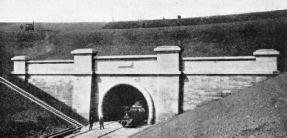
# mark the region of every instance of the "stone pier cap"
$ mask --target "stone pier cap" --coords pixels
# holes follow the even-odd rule
[[[94,49],[78,49],[71,51],[71,54],[76,55],[89,55],[98,53],[98,51]]]
[[[178,46],[160,46],[153,49],[155,50],[153,51],[158,52],[166,52],[171,51],[178,52],[182,49]]]
[[[31,58],[27,56],[16,56],[10,59],[13,61],[24,61],[32,59]]]
[[[279,52],[277,50],[273,49],[261,49],[257,50],[254,52],[253,53],[254,56],[278,56],[279,54]]]

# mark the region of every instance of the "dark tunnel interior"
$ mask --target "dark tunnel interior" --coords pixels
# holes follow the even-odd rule
[[[131,86],[127,85],[120,85],[113,88],[105,95],[103,103],[103,110],[104,120],[109,121],[117,121],[123,118],[125,114],[125,112],[129,110],[136,102],[140,102],[142,106],[145,110],[146,114],[144,118],[147,120],[148,118],[148,105],[146,100],[141,92],[137,89]]]

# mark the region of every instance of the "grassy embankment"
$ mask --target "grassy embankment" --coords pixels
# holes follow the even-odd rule
[[[0,123],[1,121],[0,130],[0,137],[38,137],[45,134],[62,130],[66,128],[73,128],[73,126],[62,120],[51,113],[50,113],[41,107],[32,102],[21,95],[15,92],[6,86],[0,83],[0,106],[1,104],[0,113]]]
[[[203,106],[182,114],[164,123],[157,124],[144,131],[143,131],[131,137],[133,138],[168,138],[181,138],[185,137],[196,138],[287,138],[287,133],[286,129],[287,123],[287,73],[281,75],[258,84],[253,87],[235,93],[221,100],[211,102]]]

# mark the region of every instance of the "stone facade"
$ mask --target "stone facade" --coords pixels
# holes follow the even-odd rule
[[[268,49],[258,50],[254,52],[253,56],[239,57],[208,57],[194,58],[188,57],[180,58],[180,48],[176,46],[162,46],[154,49],[156,55],[103,56],[97,56],[97,51],[90,49],[80,49],[72,51],[75,60],[46,60],[42,61],[32,60],[24,56],[20,56],[12,58],[14,62],[14,71],[11,73],[22,78],[69,106],[76,112],[88,120],[90,114],[90,110],[95,108],[99,117],[104,116],[103,111],[103,106],[104,98],[111,89],[121,85],[127,85],[135,88],[141,92],[146,100],[148,105],[148,123],[158,122],[169,118],[184,111],[190,110],[196,107],[207,103],[210,101],[219,99],[245,88],[252,86],[271,77],[276,75],[277,69],[277,57],[279,53],[277,51]]]
[[[225,97],[235,92],[237,92],[248,87],[250,87],[261,81],[268,79],[268,76],[254,75],[255,76],[247,75],[233,75],[223,76],[219,75],[213,76],[197,75],[193,76],[189,75],[185,81],[184,88],[184,105],[183,107],[185,111],[193,109],[198,106],[201,106],[213,100],[217,100]]]
[[[69,106],[72,106],[73,102],[72,98],[74,86],[74,81],[72,76],[67,76],[59,75],[51,76],[35,75],[31,75],[28,80],[29,80],[29,83],[34,84],[32,85],[36,86],[50,95],[64,103]]]

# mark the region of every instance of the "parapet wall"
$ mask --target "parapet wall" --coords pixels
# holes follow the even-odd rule
[[[276,72],[277,70],[277,56],[280,53],[274,50],[273,50],[261,49],[263,50],[258,50],[253,53],[254,56],[231,57],[193,57],[183,58],[184,72],[184,74],[273,74],[275,70]]]
[[[95,68],[97,74],[111,74],[109,75],[116,74],[153,74],[157,71],[155,70],[157,67],[157,56],[155,55],[141,55],[137,56],[102,56],[94,57],[95,66],[96,70]]]
[[[27,74],[39,74],[37,75],[44,74],[54,74],[52,75],[60,74],[58,75],[65,74],[73,74],[74,65],[74,61],[72,60],[41,60],[43,61],[37,60],[39,61],[36,60],[32,61],[27,61]]]
[[[217,100],[225,97],[232,93],[239,91],[246,88],[254,85],[258,83],[276,75],[277,69],[277,55],[280,53],[276,51],[268,49],[261,49],[263,50],[258,50],[253,53],[253,56],[233,57],[193,57],[183,58],[183,71],[185,75],[184,86],[183,110],[186,111],[205,104],[213,100]]]

